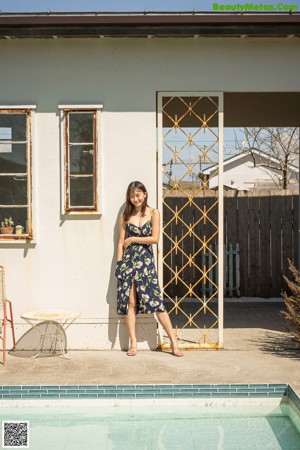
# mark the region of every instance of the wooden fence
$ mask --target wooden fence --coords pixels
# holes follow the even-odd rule
[[[231,297],[240,297],[240,272],[239,249],[239,244],[237,243],[234,248],[230,243],[228,249],[224,248],[223,254],[224,262],[224,296]],[[203,277],[198,288],[198,293],[200,287],[200,295],[202,296],[211,297],[213,293],[217,290],[216,286],[218,286],[218,265],[214,265],[208,276],[214,283],[208,282],[205,283]],[[210,243],[209,247],[209,251],[205,253],[202,250],[199,254],[198,259],[200,259],[202,269],[204,266],[207,268],[212,266],[213,258],[213,253],[218,254],[218,245],[214,249]]]
[[[239,274],[236,270],[236,255],[234,262],[227,262],[227,267],[233,263],[233,270],[226,273],[227,287],[226,296],[237,295],[252,297],[278,297],[285,286],[282,275],[290,275],[288,268],[288,257],[298,266],[298,213],[299,201],[298,192],[294,190],[278,191],[269,190],[242,192],[224,191],[224,242],[226,250],[239,248]],[[195,205],[189,203],[185,197],[169,197],[164,200],[168,206],[164,206],[163,217],[164,224],[168,224],[164,238],[164,256],[172,249],[172,243],[168,237],[177,235],[178,240],[189,230],[185,224],[195,224],[200,217],[205,205],[207,211],[217,200],[206,193],[206,197],[194,197]],[[193,234],[188,240],[183,240],[180,246],[187,255],[198,253],[194,260],[197,266],[189,265],[182,271],[181,276],[187,286],[202,275],[197,268],[203,266],[201,243]],[[196,235],[203,239],[205,234],[206,239],[210,239],[217,230],[214,224],[218,223],[217,205],[209,211],[208,216],[212,221],[207,220],[205,225],[202,219],[195,229]],[[171,278],[172,272],[168,267],[183,267],[187,259],[179,250],[176,255],[173,250],[170,255],[165,258],[164,273],[164,286]],[[186,286],[172,283],[166,289],[167,295],[180,297],[186,293]],[[180,220],[169,223],[172,217],[172,212],[169,207],[174,211],[186,205],[180,214],[183,224]],[[212,249],[217,247],[217,235],[209,241]],[[217,260],[211,255],[209,264],[213,264]],[[231,291],[232,286],[240,289]]]

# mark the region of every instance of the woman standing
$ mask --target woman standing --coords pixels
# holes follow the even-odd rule
[[[171,343],[172,354],[179,357],[183,355],[178,347],[169,316],[163,304],[153,255],[152,244],[158,244],[160,229],[160,218],[159,211],[148,206],[147,201],[148,194],[144,185],[137,180],[129,184],[126,195],[126,204],[124,212],[120,215],[119,226],[119,235],[117,251],[117,266],[115,274],[118,280],[118,314],[124,315],[130,340],[130,346],[127,353],[128,356],[135,356],[137,350],[136,329],[136,313],[156,313],[158,320],[166,331]]]

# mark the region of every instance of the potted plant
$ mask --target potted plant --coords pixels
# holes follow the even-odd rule
[[[1,234],[13,234],[14,226],[14,222],[10,216],[6,216],[2,222],[1,220],[1,225],[0,230]]]

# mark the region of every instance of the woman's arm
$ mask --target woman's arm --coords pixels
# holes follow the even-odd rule
[[[159,240],[160,230],[160,214],[158,210],[154,208],[152,215],[152,235],[150,236],[145,237],[139,236],[133,236],[126,239],[125,239],[123,244],[125,249],[131,244],[135,243],[140,244],[157,244]]]
[[[117,261],[121,260],[123,255],[124,247],[125,236],[126,226],[124,221],[123,214],[121,214],[119,220],[119,235],[117,247]]]

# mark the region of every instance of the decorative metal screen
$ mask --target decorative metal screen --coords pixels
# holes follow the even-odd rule
[[[162,173],[159,177],[163,216],[162,239],[162,254],[160,260],[160,275],[163,286],[164,300],[181,348],[218,348],[223,346],[222,339],[223,302],[222,273],[223,260],[218,251],[220,240],[219,226],[222,222],[223,192],[220,188],[220,162],[223,158],[220,154],[220,95],[165,95],[161,94],[158,118],[159,140],[159,165],[162,165]],[[170,346],[163,342],[162,347]]]

